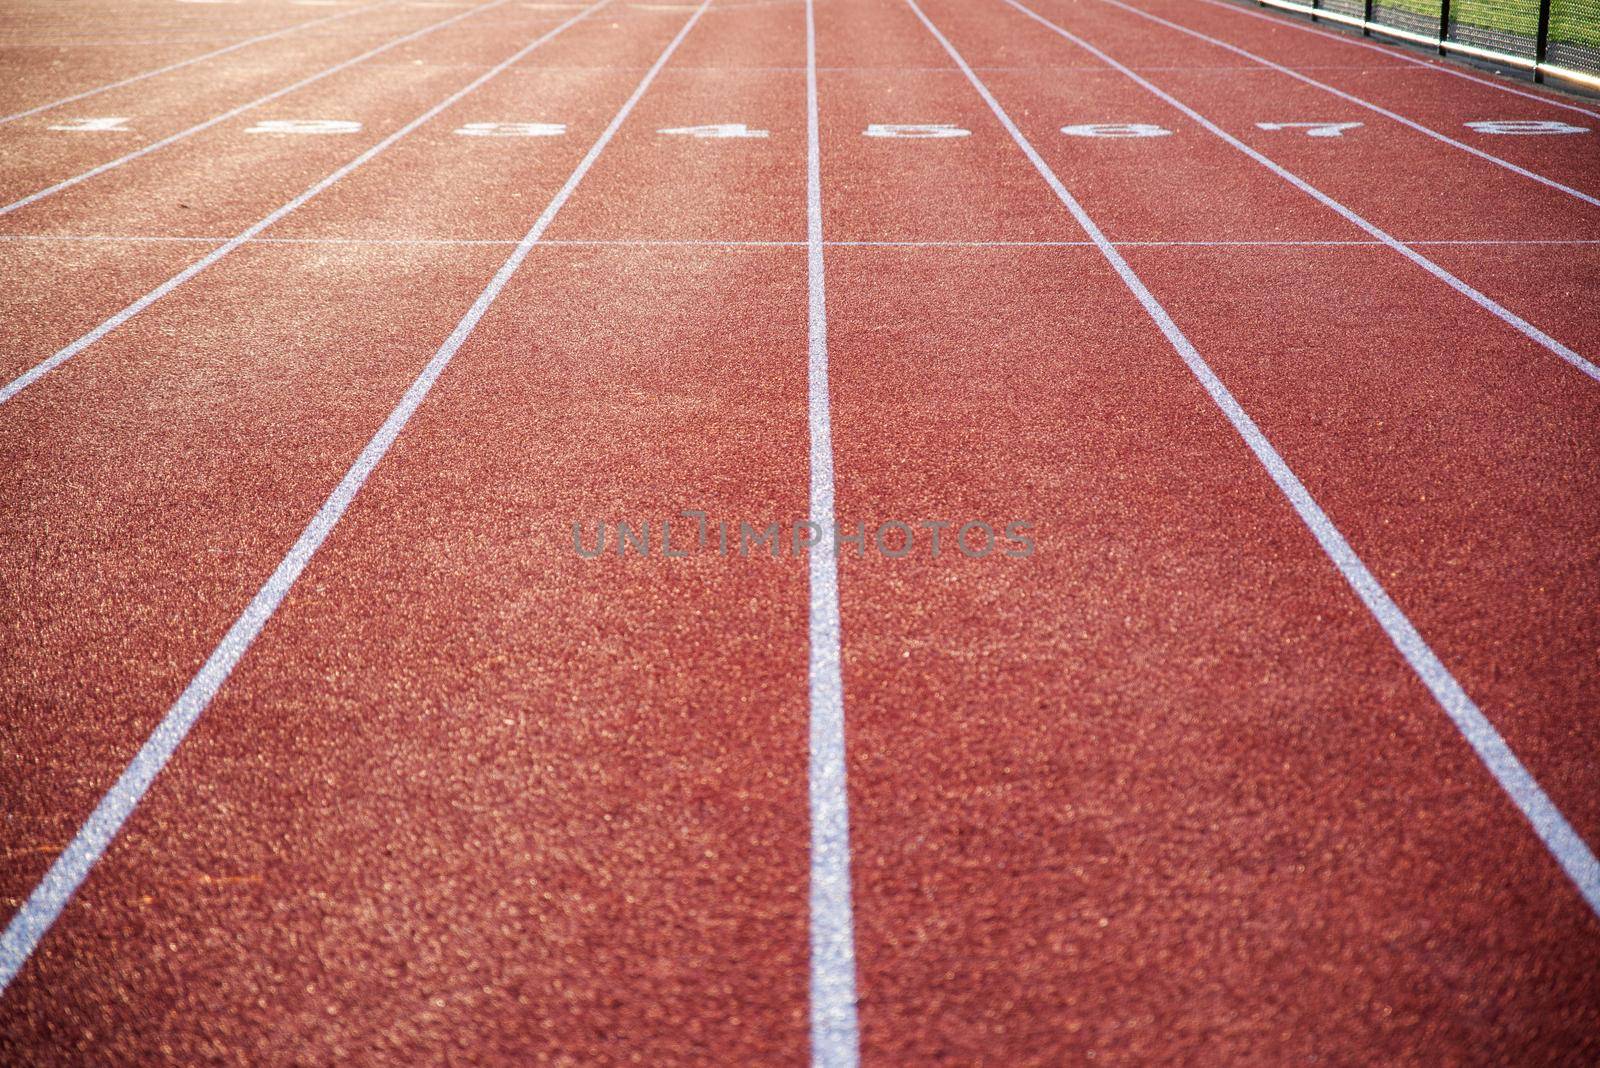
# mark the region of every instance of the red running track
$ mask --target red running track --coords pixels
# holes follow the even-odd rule
[[[1600,208],[1226,48],[1296,71],[1579,192],[1595,193],[1600,134],[1492,135],[1464,125],[1489,118],[1587,123],[1559,97],[1531,99],[1224,6],[1145,0],[959,0],[611,4],[576,22],[1,404],[0,887],[11,923],[0,946],[0,1061],[695,1063],[1583,1063],[1600,1057],[1598,882],[1581,865],[1599,840],[1600,384],[1556,350],[1600,359]],[[578,5],[513,3],[472,17],[0,219],[7,286],[2,379],[12,381],[580,11]],[[0,129],[19,187],[103,163],[119,132],[50,131],[64,116],[125,114],[151,141],[460,10],[395,3],[155,77]],[[85,823],[114,785],[427,365],[450,361],[111,838],[54,907],[41,887],[82,853]],[[1572,832],[1541,835],[1365,603],[1170,341],[1186,337]],[[74,47],[18,108],[151,68],[325,12],[140,1],[63,20],[38,2],[9,5],[29,34],[175,41]],[[817,662],[832,573],[792,554],[719,555],[681,511],[758,526],[815,515],[820,440],[840,523],[1031,522],[1032,555],[971,558],[917,528],[910,554],[839,557],[840,668]],[[842,682],[848,897],[812,837],[825,823],[829,678]],[[684,558],[576,554],[570,524],[667,518]],[[249,134],[262,118],[356,122],[350,133]],[[843,915],[848,967],[810,943]],[[1168,133],[1108,139],[1060,130],[1133,123]],[[1362,122],[1332,138],[1258,123]],[[1228,138],[1337,201],[1341,215]],[[1055,174],[1096,230],[1077,220],[1044,176]],[[865,136],[931,123],[952,136]],[[1096,237],[1149,292],[1144,308]],[[493,281],[532,225],[519,267]]]

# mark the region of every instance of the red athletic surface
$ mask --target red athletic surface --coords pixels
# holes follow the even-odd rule
[[[805,5],[791,0],[724,0],[698,22],[479,326],[0,1003],[3,1063],[797,1063],[808,1059],[807,570],[800,559],[578,559],[569,523],[677,515],[789,522],[808,513]],[[1600,1058],[1600,923],[1145,313],[909,7],[897,0],[818,0],[815,6],[832,416],[839,520],[1032,520],[1033,558],[842,558],[840,584],[861,1055],[865,1064],[1590,1063]],[[20,906],[408,387],[694,8],[622,1],[576,25],[0,408],[0,899]],[[1592,849],[1600,830],[1600,386],[1087,53],[997,0],[918,0],[1235,395]],[[578,10],[516,1],[472,17],[0,219],[0,382],[8,382]],[[1221,49],[1098,0],[1032,0],[1050,18],[1591,360],[1600,354],[1600,209]],[[462,10],[397,2],[0,127],[0,192],[9,202]],[[1340,39],[1190,0],[1131,0],[1139,7],[1292,68],[1591,195],[1600,194],[1600,122]],[[322,5],[8,0],[0,46],[6,114],[341,9]],[[1477,136],[1463,122],[1521,117],[1591,126],[1571,137]],[[269,137],[243,132],[261,118],[355,119],[355,135]],[[474,138],[451,132],[471,121],[565,122],[561,138]],[[869,123],[951,123],[971,136],[917,141],[862,137]],[[1087,141],[1056,131],[1092,122],[1157,123],[1168,137]],[[1339,140],[1257,129],[1258,121],[1362,121]],[[736,122],[765,139],[667,139],[660,127]],[[49,131],[78,116],[129,116],[133,132]]]

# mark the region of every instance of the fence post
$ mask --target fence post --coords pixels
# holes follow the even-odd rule
[[[1544,77],[1542,67],[1546,59],[1552,0],[1540,0],[1539,13],[1536,36],[1534,78],[1535,82],[1544,82]]]
[[[1364,8],[1362,32],[1364,37],[1371,37],[1370,25],[1373,21],[1374,9],[1374,0],[1364,0]]]
[[[1448,54],[1444,44],[1449,35],[1451,0],[1441,0],[1440,24],[1438,32],[1439,44],[1439,54],[1442,56]]]

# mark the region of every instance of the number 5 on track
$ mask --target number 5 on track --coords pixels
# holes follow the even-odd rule
[[[766,130],[752,130],[742,123],[730,123],[664,128],[657,130],[659,134],[673,136],[685,136],[700,139],[748,138],[767,138],[770,133]]]
[[[953,138],[969,136],[971,131],[949,124],[872,124],[863,132],[863,136],[879,138]]]
[[[564,135],[566,131],[566,124],[545,123],[492,122],[470,122],[455,130],[455,134],[462,136],[491,137],[551,137]]]

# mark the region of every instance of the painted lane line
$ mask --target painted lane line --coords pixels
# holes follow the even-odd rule
[[[712,1],[704,0],[675,36],[528,231],[413,382],[273,572],[239,616],[135,756],[0,935],[0,994],[9,986],[160,773],[260,633],[454,357],[661,70]],[[562,25],[569,25],[601,6],[597,3]]]
[[[810,1028],[812,1063],[820,1068],[854,1068],[860,1061],[850,851],[848,792],[837,555],[831,540],[824,538],[809,556],[809,800],[811,827],[809,906],[810,928]],[[818,531],[836,529],[834,465],[829,388],[820,155],[819,95],[816,68],[816,25],[813,0],[806,0],[807,212],[808,274],[808,376],[810,520]]]
[[[210,52],[126,78],[8,115],[0,117],[0,126],[15,121],[154,77],[169,73],[261,43],[316,26],[393,4],[397,0],[379,0],[379,2],[310,20],[262,35],[244,40]]]
[[[249,244],[327,246],[511,246],[517,244],[517,238],[297,237],[256,236],[248,240]],[[1113,240],[1115,247],[1184,248],[1282,247],[1287,248],[1387,248],[1383,242],[1371,239],[1325,240],[1268,239],[1260,240]],[[543,240],[544,245],[647,247],[808,247],[808,241],[784,240],[714,239],[570,238]],[[979,240],[824,240],[824,247],[988,248],[1096,247],[1092,241],[1041,240],[1037,241]],[[139,243],[172,243],[217,244],[231,240],[220,236],[33,234],[0,234],[0,242]],[[1426,239],[1405,242],[1414,246],[1459,246],[1466,247],[1531,246],[1579,247],[1600,245],[1600,239]]]
[[[1340,42],[1365,48],[1390,58],[1408,63],[1436,73],[1447,74],[1509,94],[1600,119],[1600,112],[1565,102],[1551,95],[1543,95],[1474,75],[1447,62],[1432,62],[1409,54],[1398,48],[1331,31],[1290,18],[1249,10],[1227,0],[1201,0],[1211,5],[1267,22],[1275,26],[1284,26]]]
[[[1115,247],[1178,248],[1343,248],[1387,248],[1383,242],[1371,239],[1323,240],[1266,239],[1257,240],[1113,240]],[[248,240],[250,244],[326,246],[396,245],[447,246],[513,246],[518,238],[296,237],[256,236]],[[569,238],[544,240],[543,245],[647,247],[808,247],[808,241],[782,240],[716,239]],[[1092,241],[1039,240],[1035,241],[982,240],[824,240],[824,247],[987,248],[1095,247]],[[155,243],[219,244],[231,239],[216,236],[29,234],[0,234],[0,242]],[[1600,239],[1428,239],[1406,242],[1415,246],[1456,246],[1469,247],[1532,246],[1579,247],[1600,245]]]
[[[1268,473],[1330,560],[1519,811],[1595,913],[1600,917],[1600,861],[1438,657],[1253,420],[1159,302],[943,34],[912,0],[905,1],[948,53],[1048,185],[1093,242]],[[1097,50],[1101,59],[1116,64]]]
[[[420,38],[477,14],[503,5],[510,0],[490,0],[463,13],[404,35],[287,86],[105,163],[0,207],[1,216],[60,192],[236,117],[254,108],[264,105],[406,43]]]
[[[1388,109],[1231,44],[1143,10],[1120,0],[1099,0],[1101,2],[1234,53],[1255,63],[1378,114],[1445,144],[1470,154],[1596,207],[1600,207],[1600,198],[1595,197],[1458,140]]]
[[[0,388],[0,405],[7,403],[19,393],[114,331],[183,284],[198,275],[319,195],[411,133],[566,29],[612,1],[599,1],[553,28],[419,116],[390,134],[300,194],[122,309],[88,332]]]
[[[1524,335],[1542,346],[1594,380],[1600,381],[1600,367],[1471,286],[1333,198],[1232,135],[1213,122],[1088,42],[1057,25],[1015,0],[1002,1],[1063,38],[1095,56],[1227,143],[1403,256]]]

